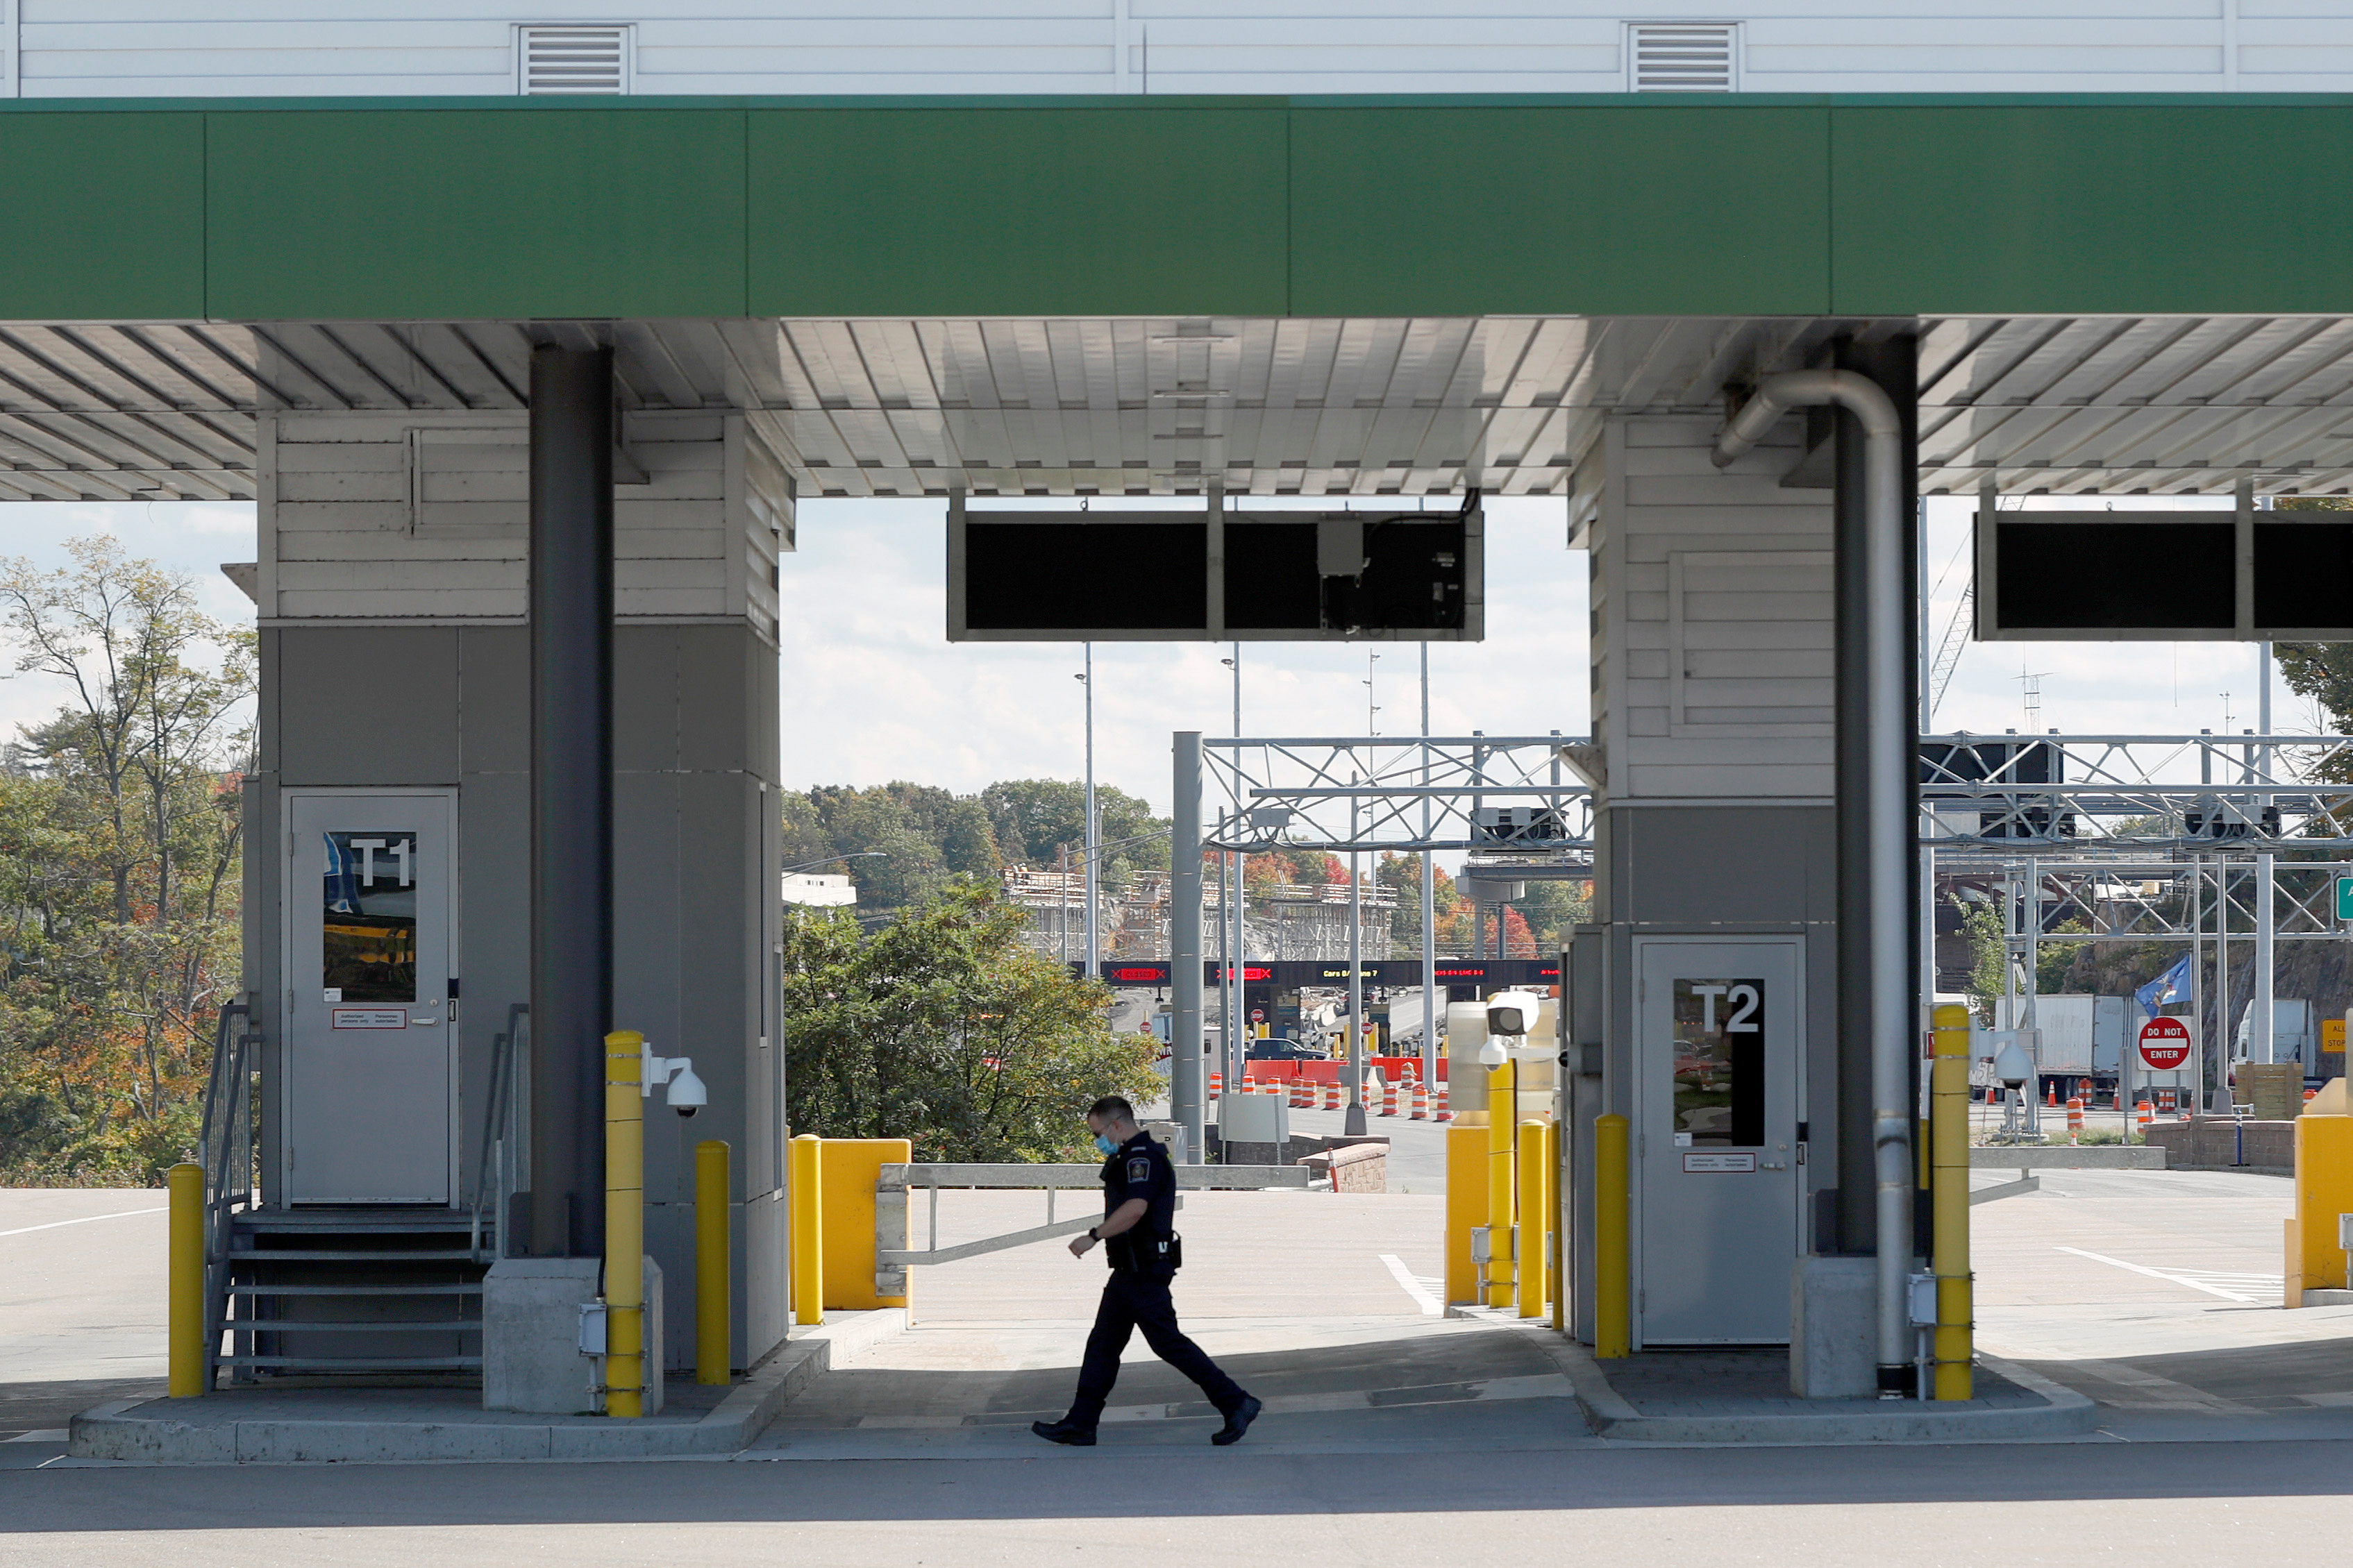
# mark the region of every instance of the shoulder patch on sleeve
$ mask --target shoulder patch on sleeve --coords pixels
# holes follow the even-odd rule
[[[1147,1156],[1138,1155],[1129,1159],[1126,1165],[1126,1180],[1130,1183],[1142,1183],[1149,1180],[1151,1173],[1151,1162]]]

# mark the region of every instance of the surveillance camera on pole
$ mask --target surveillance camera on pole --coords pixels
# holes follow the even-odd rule
[[[1514,1046],[1524,1046],[1535,1023],[1541,1000],[1532,993],[1522,991],[1504,991],[1489,999],[1486,1010],[1488,1038],[1480,1050],[1480,1065],[1491,1068],[1504,1064]]]

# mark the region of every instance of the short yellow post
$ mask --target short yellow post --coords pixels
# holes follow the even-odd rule
[[[1518,1314],[1524,1319],[1541,1317],[1549,1300],[1550,1214],[1548,1170],[1546,1163],[1546,1123],[1538,1118],[1521,1121],[1517,1147],[1520,1245],[1518,1251]]]
[[[205,1337],[205,1184],[203,1168],[191,1162],[173,1166],[166,1175],[169,1198],[167,1257],[167,1386],[170,1398],[193,1397],[208,1394]]]
[[[625,1029],[606,1036],[606,1246],[604,1281],[607,1313],[606,1409],[611,1418],[634,1418],[642,1415],[645,1365],[643,1280],[643,1036]]]
[[[1933,1332],[1934,1396],[1937,1401],[1967,1401],[1973,1395],[1973,1291],[1969,1242],[1969,1160],[1968,1011],[1964,1005],[1947,1004],[1933,1009],[1934,1056],[1931,1069],[1932,1211],[1933,1227],[1931,1261],[1936,1293],[1936,1326]]]
[[[1515,1253],[1514,1228],[1517,1225],[1515,1138],[1517,1132],[1515,1065],[1508,1060],[1488,1072],[1488,1226],[1489,1254],[1482,1302],[1491,1307],[1511,1306],[1514,1300]]]
[[[730,1193],[730,1146],[724,1141],[712,1140],[697,1143],[695,1163],[696,1284],[696,1338],[697,1384],[723,1386],[732,1381],[732,1260]]]
[[[1487,1222],[1488,1131],[1484,1126],[1456,1123],[1445,1127],[1446,1174],[1444,1279],[1444,1300],[1451,1305],[1476,1304],[1481,1299],[1479,1270],[1472,1258],[1472,1232]]]
[[[795,1321],[799,1325],[822,1324],[824,1280],[821,1214],[821,1141],[812,1133],[795,1137],[790,1143],[791,1278]]]
[[[1547,1237],[1547,1278],[1551,1305],[1551,1327],[1556,1331],[1567,1332],[1566,1236],[1566,1205],[1562,1200],[1562,1126],[1557,1121],[1545,1122],[1546,1210]]]
[[[1630,1353],[1630,1121],[1623,1115],[1610,1114],[1595,1119],[1595,1315],[1594,1352],[1598,1359],[1623,1357]]]

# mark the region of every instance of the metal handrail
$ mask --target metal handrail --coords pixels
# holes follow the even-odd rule
[[[489,1261],[491,1251],[501,1258],[511,1256],[509,1210],[524,1153],[520,1123],[521,1107],[517,1084],[529,1047],[529,1004],[518,1003],[510,1005],[506,1029],[494,1037],[489,1089],[471,1199],[471,1247],[478,1260]],[[486,1228],[492,1240],[490,1248],[483,1246]]]
[[[228,1260],[236,1212],[256,1205],[253,1073],[259,1033],[247,1001],[225,1004],[217,1017],[212,1062],[203,1102],[199,1151],[205,1176],[206,1348],[205,1385],[213,1384],[227,1312]]]

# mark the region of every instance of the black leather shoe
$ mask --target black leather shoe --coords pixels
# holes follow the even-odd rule
[[[1051,1423],[1037,1420],[1030,1425],[1034,1435],[1051,1442],[1067,1446],[1096,1446],[1097,1436],[1094,1427],[1078,1426],[1066,1419]]]
[[[1217,1446],[1229,1446],[1240,1441],[1262,1409],[1261,1401],[1247,1395],[1240,1405],[1226,1414],[1224,1425],[1219,1431],[1212,1435],[1210,1441]]]

